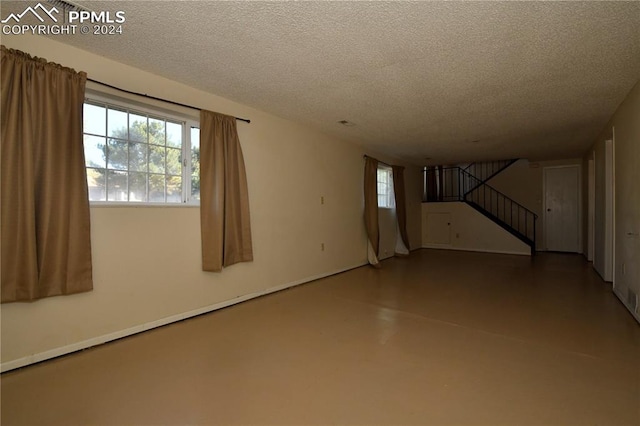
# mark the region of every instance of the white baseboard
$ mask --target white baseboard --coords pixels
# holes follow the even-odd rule
[[[625,297],[619,293],[618,287],[614,287],[613,291],[614,293],[617,297],[636,320],[636,321],[640,323],[640,315],[633,310],[632,307],[628,306],[627,301],[626,303]]]
[[[132,327],[103,335],[75,343],[0,364],[0,372],[4,372],[88,348],[159,327],[230,306],[252,299],[310,282],[358,268],[367,264],[367,262],[329,272],[320,274],[278,286],[272,287],[262,291],[241,296],[214,304]]]
[[[460,251],[480,252],[500,254],[517,255],[530,256],[530,252],[519,252],[515,251],[495,250],[486,249],[470,248],[466,248],[454,247],[445,245],[429,244],[423,244],[422,248],[429,249],[453,250]]]

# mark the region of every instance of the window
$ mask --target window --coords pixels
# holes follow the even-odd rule
[[[393,180],[392,170],[390,167],[382,166],[378,166],[377,173],[377,183],[378,203],[378,207],[387,208],[394,208],[394,203]]]
[[[84,148],[90,201],[154,203],[196,203],[199,199],[199,128],[196,122],[153,112],[142,108],[131,108],[123,103],[104,102],[87,99],[84,104]]]

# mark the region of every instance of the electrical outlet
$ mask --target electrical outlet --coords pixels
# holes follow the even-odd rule
[[[319,197],[321,198],[320,202],[321,200],[321,205],[324,205],[324,196]]]
[[[323,243],[321,243],[321,251],[325,251],[325,244]]]
[[[460,234],[458,233],[456,233],[456,238],[460,238]]]

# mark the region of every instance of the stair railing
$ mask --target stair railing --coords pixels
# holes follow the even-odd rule
[[[463,200],[488,217],[501,225],[506,225],[510,232],[519,234],[526,239],[529,244],[535,247],[536,232],[536,221],[538,216],[533,212],[499,191],[487,184],[480,181],[469,173],[463,170],[459,170],[462,176],[461,180],[467,187],[463,188]]]
[[[425,191],[423,201],[432,202],[463,201],[529,245],[533,252],[535,248],[537,215],[533,212],[484,182],[467,171],[459,167],[445,167],[437,169],[425,169]],[[436,186],[436,191],[429,191],[427,187],[429,183]]]
[[[497,174],[517,161],[517,159],[511,159],[507,160],[501,160],[482,162],[473,162],[463,169],[482,182],[486,182],[487,181]]]
[[[428,169],[425,171],[424,184],[425,191],[423,201],[428,202],[432,202],[463,201],[464,192],[463,188],[467,187],[461,180],[460,167],[444,167],[439,169]],[[427,187],[430,180],[436,187],[436,191],[429,192]],[[439,179],[441,170],[443,178]],[[442,182],[442,187],[439,186]]]

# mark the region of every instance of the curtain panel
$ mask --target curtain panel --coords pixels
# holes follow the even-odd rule
[[[436,171],[435,167],[431,166],[427,166],[425,171],[426,175],[425,179],[426,185],[426,201],[437,201],[437,180]]]
[[[378,160],[365,155],[364,188],[364,216],[366,229],[368,237],[368,259],[370,264],[376,267],[380,267],[379,258],[379,230],[378,207],[377,176]]]
[[[400,166],[392,166],[393,175],[394,191],[399,238],[404,245],[404,247],[396,248],[396,255],[408,255],[410,248],[407,230],[406,205],[406,201],[404,175],[404,167]]]
[[[436,166],[438,177],[437,199],[439,201],[443,201],[444,193],[444,167],[443,165],[439,165],[437,166]]]
[[[201,200],[201,209],[202,267],[204,271],[220,272],[223,268],[239,262],[253,261],[247,180],[243,156],[237,132],[235,117],[202,110],[200,120]]]
[[[87,74],[1,46],[1,181],[0,185],[1,235],[1,276],[2,302],[27,301],[51,296],[89,291],[93,289],[90,234],[90,216],[82,134],[84,93]]]

